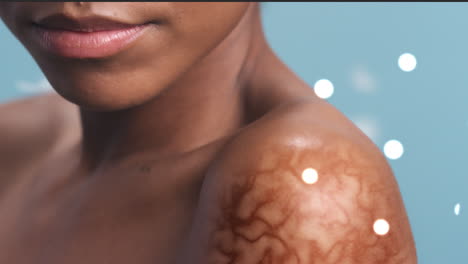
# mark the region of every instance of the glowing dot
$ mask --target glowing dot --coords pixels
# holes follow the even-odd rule
[[[327,99],[327,98],[331,97],[334,91],[334,87],[332,83],[329,80],[325,79],[321,79],[316,82],[314,86],[314,90],[317,96],[323,99]]]
[[[414,55],[413,55],[409,53],[405,53],[401,55],[400,56],[398,60],[398,64],[401,70],[408,72],[414,70],[416,67],[417,61]]]
[[[303,171],[302,176],[303,181],[308,184],[312,184],[316,182],[317,182],[318,178],[318,174],[316,170],[312,168],[308,168]]]
[[[457,203],[454,208],[454,212],[456,216],[457,215],[458,216],[460,212],[460,205],[461,204]]]
[[[390,159],[398,159],[403,155],[404,151],[403,145],[397,140],[390,140],[386,142],[384,146],[384,154]]]
[[[379,219],[375,221],[373,227],[375,233],[379,235],[386,235],[388,232],[390,228],[389,224],[388,223],[385,219]]]

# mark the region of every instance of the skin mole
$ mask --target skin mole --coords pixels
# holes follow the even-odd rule
[[[152,169],[151,166],[147,165],[141,165],[139,168],[139,172],[146,173],[150,173]]]

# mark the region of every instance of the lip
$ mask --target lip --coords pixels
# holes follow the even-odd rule
[[[58,14],[54,14],[38,19],[32,23],[44,28],[51,29],[64,30],[82,32],[108,31],[126,28],[133,26],[142,25],[138,24],[129,23],[118,21],[112,18],[108,18],[103,16],[94,15],[78,17],[74,17],[59,13]]]
[[[150,23],[140,24],[130,24],[108,19],[103,17],[93,16],[78,18],[73,18],[58,14],[45,18],[33,23],[33,37],[40,47],[47,51],[60,56],[70,58],[103,58],[117,54],[139,38],[150,25]]]

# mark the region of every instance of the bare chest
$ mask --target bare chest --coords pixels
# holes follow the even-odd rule
[[[188,237],[197,208],[199,192],[203,181],[203,165],[199,169],[187,170],[152,170],[147,168],[133,175],[128,175],[131,171],[125,170],[114,174],[113,180],[93,181],[78,184],[65,181],[41,181],[39,177],[30,177],[23,181],[14,184],[0,196],[0,263],[35,264],[114,263],[112,264],[127,263],[149,264],[156,263],[174,263],[183,254],[182,250]],[[194,179],[190,181],[161,181],[160,177],[169,178],[179,176],[181,172],[187,174],[184,179]],[[130,176],[134,177],[131,181],[127,180]]]

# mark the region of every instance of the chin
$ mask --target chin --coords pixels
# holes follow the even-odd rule
[[[56,86],[53,85],[54,89],[65,99],[85,110],[101,112],[108,112],[125,110],[142,105],[154,98],[159,94],[158,91],[141,89],[141,86],[138,90],[133,86],[118,86],[106,85],[105,87],[101,87],[94,85],[82,86],[72,85],[64,87]]]

